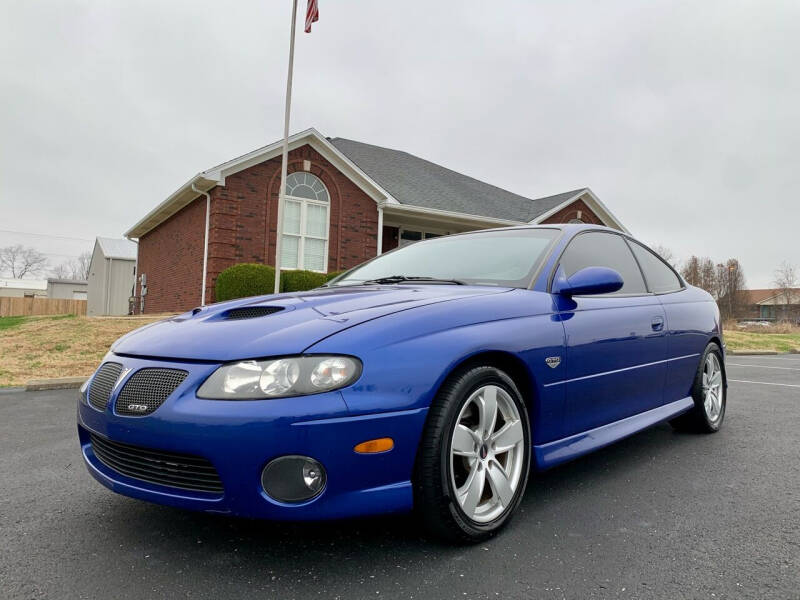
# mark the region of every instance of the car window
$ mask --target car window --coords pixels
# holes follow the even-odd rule
[[[671,268],[664,263],[663,260],[650,250],[631,240],[630,245],[643,271],[651,292],[658,293],[665,293],[679,290],[683,287],[681,281]]]
[[[641,294],[646,293],[646,287],[639,268],[625,240],[620,236],[615,234],[602,232],[590,232],[577,235],[570,243],[561,258],[560,263],[567,277],[586,267],[599,266],[613,269],[621,275],[624,283],[623,287],[619,291],[608,295]]]

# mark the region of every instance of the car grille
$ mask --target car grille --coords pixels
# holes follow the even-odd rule
[[[125,416],[146,416],[155,411],[186,378],[188,373],[184,370],[161,368],[144,368],[135,372],[124,385],[116,400],[116,413]]]
[[[98,370],[90,382],[88,399],[90,404],[95,408],[102,411],[106,409],[111,393],[122,369],[122,364],[111,362],[105,362]]]
[[[137,479],[176,488],[215,493],[223,493],[223,487],[217,471],[207,459],[201,457],[145,448],[112,441],[90,433],[92,449],[97,459],[111,469],[124,475]]]
[[[261,306],[253,306],[249,307],[235,308],[225,312],[225,320],[236,320],[256,318],[272,314],[283,310],[283,307]]]

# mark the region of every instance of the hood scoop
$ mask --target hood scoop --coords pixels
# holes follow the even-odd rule
[[[284,307],[278,306],[244,306],[230,309],[224,312],[221,316],[223,320],[239,320],[256,318],[265,316],[284,310]]]

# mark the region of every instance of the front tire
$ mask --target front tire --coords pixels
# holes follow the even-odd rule
[[[438,393],[431,406],[420,447],[415,476],[415,506],[429,532],[448,541],[477,542],[492,536],[509,522],[522,499],[529,475],[531,448],[531,437],[528,415],[519,390],[511,378],[501,370],[488,366],[479,366],[464,371],[451,378]]]
[[[698,367],[692,389],[692,394],[695,404],[691,410],[671,421],[671,425],[677,430],[706,433],[715,433],[720,429],[725,415],[727,396],[726,380],[723,356],[718,344],[712,342],[707,345]]]

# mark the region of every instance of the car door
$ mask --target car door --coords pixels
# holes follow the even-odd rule
[[[559,259],[558,268],[568,277],[585,267],[600,266],[616,270],[623,278],[624,286],[616,293],[592,296],[555,297],[554,301],[565,328],[566,340],[566,413],[565,423],[568,435],[588,430],[658,407],[661,403],[666,371],[665,311],[656,297],[648,292],[640,269],[625,239],[616,233],[590,230],[579,234],[569,244]]]
[[[704,305],[709,305],[707,296],[698,290],[687,288],[672,268],[653,252],[635,241],[628,241],[641,267],[650,291],[656,294],[666,313],[668,335],[667,354],[667,373],[664,390],[664,403],[674,402],[690,396],[700,358],[708,341],[708,332],[715,329],[715,310],[701,310]]]

